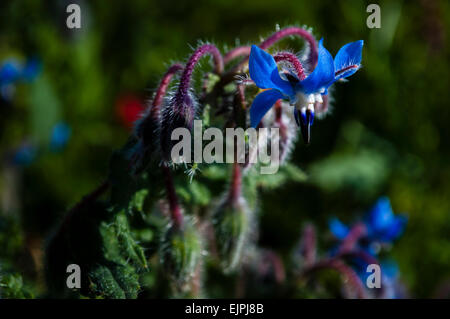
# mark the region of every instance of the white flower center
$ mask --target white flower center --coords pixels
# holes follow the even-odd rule
[[[319,103],[323,103],[323,101],[322,97],[320,93],[314,94],[306,94],[299,92],[296,95],[295,103],[294,105],[297,109],[299,111],[302,113],[306,113],[306,110],[311,110],[309,111],[314,112],[314,106],[316,102]]]

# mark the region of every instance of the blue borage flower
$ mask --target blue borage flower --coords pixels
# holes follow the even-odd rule
[[[405,215],[394,215],[389,199],[386,197],[381,197],[366,215],[364,218],[364,223],[366,227],[369,241],[376,241],[386,243],[390,243],[400,237],[406,227],[407,219]],[[350,231],[349,227],[336,218],[330,219],[329,226],[331,231],[336,238],[342,240],[347,236]]]
[[[13,58],[5,60],[0,64],[0,98],[8,101],[12,101],[12,92],[11,87],[20,81],[25,82],[30,82],[34,80],[40,72],[41,68],[41,62],[35,58],[29,60],[25,63],[22,63],[17,60]]]
[[[62,122],[58,122],[58,123],[54,125],[51,135],[50,140],[50,150],[54,152],[58,152],[63,150],[67,144],[71,136],[71,127],[66,123]]]
[[[389,198],[385,197],[381,197],[373,207],[366,217],[365,221],[369,238],[378,239],[383,242],[391,242],[396,239],[402,234],[407,223],[407,218],[403,215],[394,215],[390,202]]]
[[[288,74],[283,78],[281,77],[276,63],[273,57],[268,53],[254,45],[252,46],[249,61],[249,72],[251,78],[260,89],[267,89],[256,96],[251,107],[250,112],[251,126],[256,127],[264,116],[278,99],[287,99],[294,107],[294,116],[301,129],[303,137],[306,143],[309,143],[310,137],[310,126],[312,125],[314,117],[314,106],[315,102],[322,103],[322,95],[326,95],[329,87],[337,80],[348,77],[355,73],[360,67],[362,55],[363,40],[361,40],[344,45],[338,52],[334,60],[332,56],[323,45],[323,39],[319,41],[318,54],[318,62],[316,67],[311,74],[301,81],[295,74]]]

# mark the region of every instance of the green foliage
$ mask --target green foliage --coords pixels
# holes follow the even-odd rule
[[[26,299],[33,298],[33,294],[31,293],[29,289],[24,286],[22,278],[19,274],[7,274],[5,275],[0,275],[0,299],[4,298],[5,299]]]
[[[199,232],[194,222],[188,217],[180,228],[174,224],[167,228],[162,238],[160,250],[160,257],[165,271],[171,278],[179,291],[187,290],[186,284],[188,285],[201,261],[202,249],[202,242],[199,236]]]

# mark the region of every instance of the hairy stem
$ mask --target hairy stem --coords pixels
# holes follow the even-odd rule
[[[316,232],[314,227],[311,223],[304,227],[302,239],[303,244],[302,248],[302,252],[305,262],[306,265],[309,266],[314,264],[316,260]]]
[[[314,37],[310,32],[305,29],[297,27],[287,27],[276,32],[270,36],[259,45],[260,48],[264,49],[268,48],[277,42],[289,36],[295,35],[300,37],[304,39],[308,42],[310,48],[309,55],[309,61],[311,65],[311,69],[314,69],[317,63],[318,57],[318,48],[317,43]],[[226,59],[226,63],[239,56],[245,56],[242,60],[222,76],[221,81],[216,85],[221,87],[234,80],[234,78],[237,72],[242,69],[245,64],[248,60],[250,52],[250,47],[245,46],[236,48],[230,51],[225,55]]]
[[[332,269],[338,272],[342,275],[344,279],[343,283],[349,288],[356,293],[357,298],[364,299],[368,298],[368,295],[366,291],[363,283],[354,270],[350,267],[345,264],[342,260],[335,258],[323,260],[306,269],[303,274],[304,275],[308,276],[308,275],[324,269]]]
[[[236,160],[233,164],[233,167],[232,176],[230,188],[228,196],[230,201],[233,203],[236,203],[241,195],[242,185],[242,174],[240,165]]]
[[[348,234],[344,239],[341,244],[339,248],[339,253],[342,253],[350,251],[354,249],[358,241],[367,234],[367,230],[365,225],[363,223],[359,223],[355,225],[354,225]]]
[[[305,29],[297,27],[287,27],[276,32],[270,36],[260,44],[260,49],[266,49],[270,47],[277,42],[285,38],[290,36],[295,35],[299,36],[307,41],[309,45],[310,49],[309,58],[311,64],[314,68],[317,63],[318,57],[318,52],[317,43],[314,37],[310,32]]]
[[[169,68],[163,76],[161,80],[159,85],[152,103],[152,107],[150,112],[150,116],[155,119],[159,119],[160,107],[162,103],[162,100],[166,94],[167,89],[172,79],[175,74],[183,69],[183,65],[176,63],[169,67]]]
[[[179,206],[178,198],[176,194],[172,175],[170,170],[168,166],[164,164],[162,166],[163,173],[165,178],[167,197],[169,205],[170,217],[175,227],[181,227],[183,222],[183,216],[180,205]]]
[[[225,54],[224,59],[224,63],[227,64],[234,59],[241,56],[248,56],[250,55],[251,47],[249,46],[240,46],[242,47],[237,47],[231,50]]]
[[[181,105],[184,101],[188,93],[189,89],[191,85],[192,75],[196,65],[202,57],[206,54],[212,55],[214,61],[215,67],[215,72],[220,75],[223,71],[223,59],[221,54],[217,47],[211,44],[205,44],[196,49],[187,62],[180,80],[180,84],[175,97],[176,105]]]

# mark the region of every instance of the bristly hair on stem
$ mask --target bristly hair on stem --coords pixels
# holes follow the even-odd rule
[[[304,39],[308,43],[309,47],[309,56],[308,58],[310,66],[310,71],[315,68],[318,60],[318,46],[317,42],[315,38],[311,33],[311,32],[304,28],[292,26],[277,31],[270,36],[259,45],[260,48],[265,50],[269,48],[276,43],[287,37],[292,36],[298,36]],[[245,57],[227,72],[233,74],[239,71],[245,64],[248,60],[251,50],[250,46],[242,46],[233,49],[226,53],[224,59],[225,64],[227,64],[239,56]],[[230,79],[229,76],[224,78]]]
[[[193,72],[200,59],[207,54],[211,55],[214,62],[215,72],[220,75],[223,71],[223,59],[221,54],[217,47],[212,44],[204,44],[197,48],[188,60],[181,76],[178,88],[166,107],[162,110],[161,119],[160,144],[164,161],[170,162],[170,153],[173,143],[171,139],[171,135],[174,130],[181,127],[191,130],[196,113],[196,105],[195,98],[192,94],[191,89],[191,85]]]
[[[165,180],[166,188],[167,199],[169,204],[170,216],[173,226],[178,228],[182,227],[183,223],[183,216],[182,212],[175,189],[172,175],[169,167],[162,163],[162,168]]]
[[[154,97],[144,116],[135,124],[135,131],[134,133],[138,140],[136,148],[131,156],[131,161],[130,163],[133,176],[136,176],[141,173],[148,165],[154,152],[154,150],[157,146],[155,135],[156,135],[159,129],[160,119],[160,110],[163,99],[167,92],[168,87],[174,76],[183,69],[183,65],[176,63],[170,66],[162,78],[157,89]]]
[[[316,65],[318,60],[318,47],[317,42],[313,35],[307,30],[303,28],[293,26],[291,27],[287,27],[276,32],[270,36],[258,46],[262,49],[267,49],[273,45],[277,42],[289,36],[296,35],[304,39],[308,42],[310,48],[309,57],[309,61],[313,69]]]
[[[239,163],[235,162],[233,165],[232,175],[229,193],[228,196],[229,200],[233,203],[235,203],[240,200],[242,189],[242,173],[241,168]]]
[[[182,64],[178,63],[174,63],[176,64],[171,65],[163,76],[156,92],[151,106],[150,115],[154,118],[159,118],[159,112],[164,96],[166,95],[167,89],[174,75],[179,72],[184,68]]]
[[[175,100],[175,107],[177,107],[184,102],[188,94],[189,90],[191,86],[192,75],[195,68],[201,58],[206,54],[210,54],[213,58],[216,73],[219,74],[223,73],[224,64],[222,56],[220,52],[217,47],[212,44],[204,44],[196,49],[187,62],[180,80],[179,86],[174,98]]]
[[[347,289],[347,293],[353,292],[357,298],[364,299],[368,299],[368,294],[365,288],[363,283],[355,271],[350,267],[345,264],[342,260],[335,258],[330,258],[316,263],[310,267],[309,267],[303,272],[303,276],[308,276],[318,271],[326,269],[333,269],[339,273],[343,276],[343,284]],[[353,296],[347,294],[346,298],[352,298]]]

